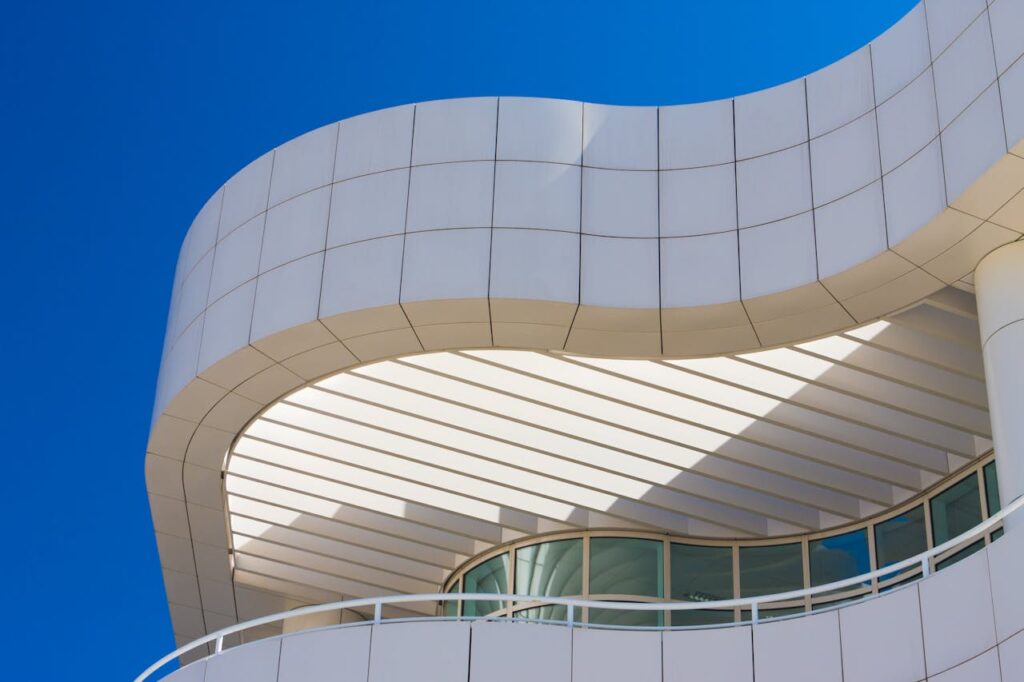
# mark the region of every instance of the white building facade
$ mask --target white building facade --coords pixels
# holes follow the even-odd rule
[[[217,191],[194,220],[179,255],[146,465],[147,484],[176,639],[185,650],[174,682],[361,680],[893,680],[1024,680],[1024,516],[1017,515],[1024,477],[1024,0],[926,0],[868,46],[805,78],[733,99],[679,106],[635,107],[504,97],[427,102],[369,113],[312,131],[257,158]]]

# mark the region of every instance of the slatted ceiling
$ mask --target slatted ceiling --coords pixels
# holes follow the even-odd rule
[[[744,537],[796,533],[836,526],[871,515],[912,496],[991,447],[973,301],[961,292],[944,292],[905,313],[837,335],[789,347],[729,357],[656,361],[596,359],[520,351],[485,350],[422,354],[356,368],[295,392],[253,421],[233,448],[226,477],[228,513],[235,545],[235,583],[296,594],[301,586],[340,598],[438,587],[443,576],[466,558],[499,543],[537,532],[580,527],[644,528],[694,536]]]

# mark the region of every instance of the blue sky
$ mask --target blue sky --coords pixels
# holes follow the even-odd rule
[[[143,458],[177,247],[196,210],[231,174],[260,153],[311,128],[369,110],[417,100],[480,95],[549,96],[611,103],[668,104],[724,97],[773,85],[821,67],[865,44],[910,9],[915,0],[753,0],[609,2],[600,1],[434,2],[98,2],[8,3],[0,27],[0,120],[4,134],[0,180],[3,265],[0,269],[4,356],[0,492],[5,523],[3,637],[7,680],[125,680],[174,647],[144,487]]]

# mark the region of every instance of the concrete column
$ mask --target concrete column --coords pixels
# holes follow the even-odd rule
[[[1001,247],[987,255],[975,269],[975,282],[990,415],[991,419],[1001,502],[1005,506],[1024,492],[1024,242],[1017,242]],[[1019,514],[1006,526],[1024,528],[1024,518]]]

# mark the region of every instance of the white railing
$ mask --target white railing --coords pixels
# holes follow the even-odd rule
[[[190,642],[158,660],[136,678],[134,682],[145,682],[155,672],[174,659],[211,642],[215,643],[215,655],[222,651],[225,637],[256,627],[312,614],[373,606],[374,620],[356,624],[381,624],[383,606],[409,603],[465,601],[535,602],[539,605],[564,605],[568,609],[564,624],[570,628],[585,625],[576,619],[576,609],[591,608],[636,611],[669,611],[712,610],[742,608],[751,610],[750,623],[757,624],[759,620],[759,609],[762,604],[793,601],[849,587],[871,584],[874,580],[920,566],[922,578],[931,575],[933,559],[951,550],[970,543],[983,536],[1024,505],[1023,495],[985,521],[955,538],[912,557],[868,573],[814,587],[774,594],[708,602],[634,602],[593,600],[563,597],[486,593],[435,593],[385,596],[341,601],[299,608],[262,617],[227,627]],[[436,617],[422,616],[423,620],[436,620]],[[471,617],[447,617],[469,620]]]

